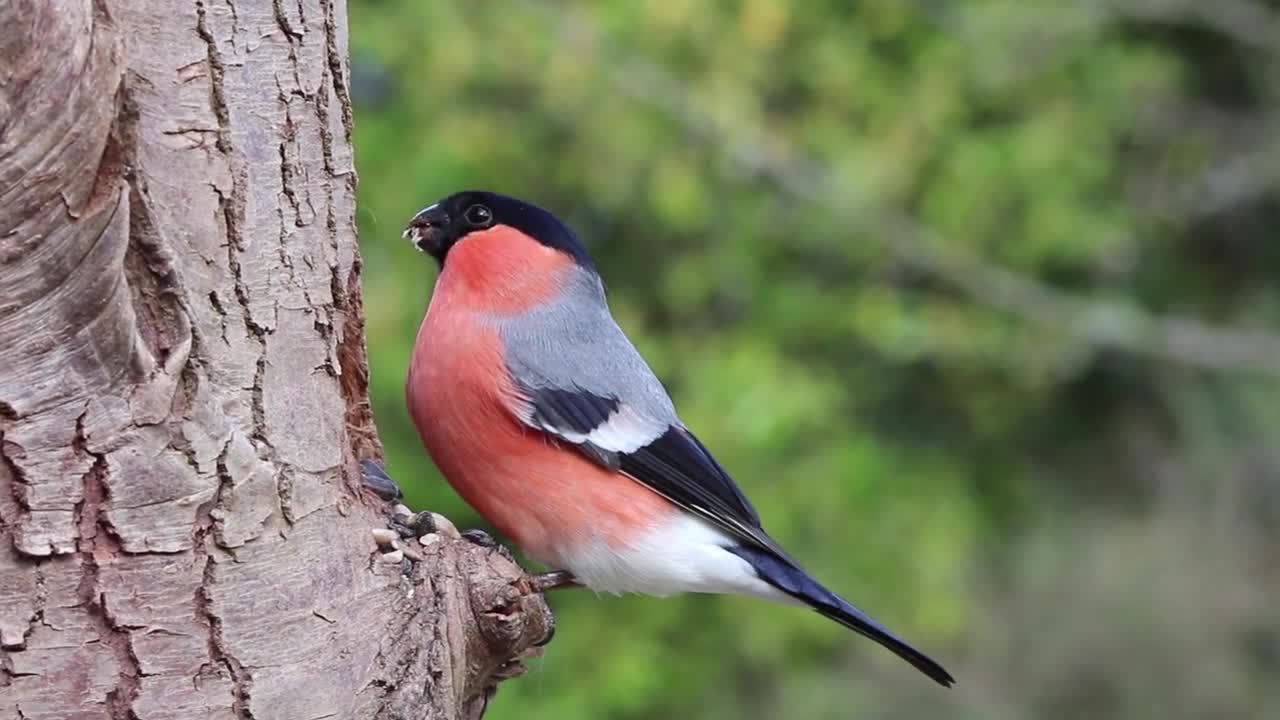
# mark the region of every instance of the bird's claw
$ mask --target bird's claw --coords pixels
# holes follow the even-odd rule
[[[459,537],[454,525],[440,514],[428,512],[413,513],[405,504],[397,502],[390,509],[387,526],[370,529],[383,561],[392,564],[403,564],[406,573],[412,562],[423,560],[421,546],[428,544],[424,539],[430,537],[433,541],[438,533]],[[363,484],[389,503],[400,499],[402,495],[399,486],[379,462],[365,459],[360,462],[361,474]]]
[[[511,552],[484,530],[476,528],[460,533],[454,524],[443,515],[429,511],[415,513],[402,503],[396,502],[391,509],[387,528],[372,528],[372,535],[382,554],[382,559],[390,563],[400,562],[406,558],[414,562],[423,559],[419,547],[435,543],[441,535],[453,539],[464,539],[471,543],[501,554],[514,562]],[[363,484],[389,503],[400,499],[402,495],[399,486],[379,462],[372,460],[361,460],[360,465]]]
[[[497,553],[514,564],[516,564],[515,559],[510,549],[500,543],[486,531],[478,528],[473,528],[462,532],[462,538],[467,541],[480,547],[487,548],[490,554]]]
[[[360,460],[360,466],[362,483],[385,501],[390,502],[400,499],[402,495],[400,487],[389,475],[381,463],[371,459]]]
[[[498,542],[485,530],[476,528],[466,530],[461,532],[461,538],[481,547],[491,548],[497,546]]]

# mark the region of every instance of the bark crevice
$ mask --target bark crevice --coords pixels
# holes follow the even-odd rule
[[[368,402],[346,62],[346,9],[338,0],[196,2],[177,9],[165,1],[14,0],[0,5],[0,65],[18,71],[0,75],[0,108],[11,109],[0,140],[0,462],[0,717],[233,718],[474,718],[517,658],[545,635],[550,616],[541,598],[512,596],[523,574],[509,559],[441,537],[407,576],[381,558],[368,529],[385,523],[385,508],[361,488],[357,460],[382,454]]]
[[[233,700],[231,707],[234,717],[252,720],[253,716],[250,706],[250,694],[252,686],[252,677],[249,671],[227,648],[222,636],[222,619],[213,611],[210,595],[211,588],[216,584],[215,571],[215,563],[206,551],[199,554],[202,561],[201,583],[195,594],[195,605],[198,616],[207,628],[208,650],[211,662],[220,666],[231,680]],[[200,673],[204,672],[207,665],[202,665]]]
[[[81,571],[76,593],[81,607],[85,608],[97,637],[87,641],[101,643],[109,649],[116,672],[113,686],[105,693],[105,704],[111,720],[133,720],[136,716],[133,705],[140,691],[141,666],[134,649],[130,630],[119,623],[110,612],[105,588],[100,583],[103,565],[108,565],[123,552],[105,511],[109,498],[109,489],[106,481],[107,463],[105,455],[88,450],[83,413],[77,420],[75,443],[77,450],[91,456],[94,462],[83,479],[84,486],[82,499],[77,508],[79,534],[78,551]]]

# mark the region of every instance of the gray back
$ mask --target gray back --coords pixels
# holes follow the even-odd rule
[[[579,389],[607,398],[615,398],[641,416],[664,424],[680,424],[669,396],[648,365],[615,321],[609,310],[602,283],[596,274],[580,267],[575,267],[561,297],[536,310],[497,321],[506,346],[506,363],[517,381],[531,388]]]

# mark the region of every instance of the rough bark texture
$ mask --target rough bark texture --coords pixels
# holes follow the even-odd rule
[[[542,600],[517,595],[521,571],[497,553],[443,538],[408,575],[379,559],[367,528],[383,523],[382,507],[359,488],[356,462],[380,453],[368,406],[355,227],[345,4],[340,0],[197,0],[186,4],[157,0],[10,0],[0,4],[0,718],[476,718],[507,661],[547,635],[552,620]]]

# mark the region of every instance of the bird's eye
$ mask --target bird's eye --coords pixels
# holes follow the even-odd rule
[[[491,210],[484,205],[477,204],[470,207],[465,214],[465,218],[472,226],[481,227],[487,226],[492,221],[493,217]]]

